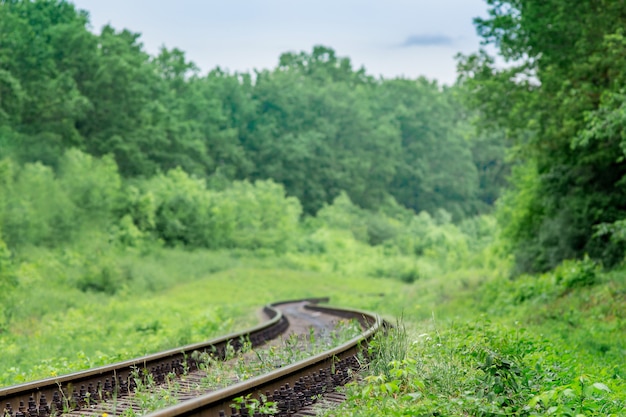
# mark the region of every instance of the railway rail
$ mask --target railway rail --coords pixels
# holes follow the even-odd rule
[[[298,416],[313,415],[318,400],[337,401],[342,397],[335,393],[335,387],[345,384],[361,366],[364,355],[363,348],[374,335],[385,327],[385,323],[375,314],[363,311],[321,306],[320,302],[328,302],[327,297],[280,302],[264,306],[263,313],[269,320],[253,328],[218,338],[102,367],[0,389],[0,404],[4,405],[4,417],[107,416],[135,416],[143,413],[134,407],[131,400],[138,385],[147,379],[158,384],[166,384],[177,378],[177,385],[199,381],[193,373],[202,368],[202,358],[210,357],[215,360],[227,360],[232,353],[247,347],[257,347],[274,343],[287,334],[298,337],[315,334],[320,337],[340,320],[357,320],[362,331],[359,335],[336,347],[292,364],[280,364],[278,368],[243,381],[235,381],[223,388],[207,390],[189,389],[186,395],[179,398],[177,404],[152,412],[148,417],[235,417],[260,416],[264,408],[276,416]]]

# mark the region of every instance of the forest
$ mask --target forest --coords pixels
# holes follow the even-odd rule
[[[623,104],[626,86],[626,4],[620,1],[486,0],[489,15],[474,22],[486,48],[457,58],[459,79],[450,87],[431,80],[374,77],[328,46],[313,46],[310,51],[282,53],[274,68],[240,73],[215,68],[204,74],[178,49],[161,49],[157,56],[146,53],[139,34],[106,26],[94,32],[87,13],[66,0],[0,0],[0,352],[0,387],[60,374],[202,340],[251,323],[253,310],[276,295],[251,291],[256,285],[274,285],[285,298],[331,295],[339,302],[404,318],[409,340],[391,369],[352,387],[340,415],[622,415],[626,405],[626,326],[624,256],[626,252],[626,115]],[[191,303],[184,291],[240,295],[245,301],[231,306],[212,296],[210,307]],[[197,313],[195,318],[179,319],[184,309]]]

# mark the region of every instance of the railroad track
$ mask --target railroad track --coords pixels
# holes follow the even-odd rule
[[[89,370],[0,389],[0,404],[4,405],[4,417],[33,417],[78,416],[89,417],[116,416],[131,417],[147,414],[151,417],[211,417],[232,416],[239,417],[269,415],[282,416],[306,416],[315,414],[315,408],[325,401],[336,402],[343,398],[335,392],[335,387],[345,384],[361,366],[366,355],[363,348],[375,333],[383,329],[385,324],[377,315],[362,311],[321,306],[319,302],[328,302],[327,298],[319,298],[275,303],[264,307],[263,312],[269,320],[253,328],[208,341]],[[221,368],[235,368],[233,361],[246,365],[255,354],[260,360],[262,355],[253,349],[266,345],[271,353],[276,345],[289,342],[291,349],[312,350],[311,345],[292,343],[307,340],[322,341],[334,337],[331,330],[346,319],[359,324],[359,334],[337,346],[293,363],[282,363],[265,355],[263,373],[245,379],[231,373],[224,376],[224,386],[220,387],[207,382],[213,367],[222,362]],[[150,406],[159,409],[150,413],[140,402],[140,392],[154,394],[161,391],[161,402]]]

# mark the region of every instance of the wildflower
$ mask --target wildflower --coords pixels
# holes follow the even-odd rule
[[[104,412],[102,415],[102,417],[109,417],[108,413]]]

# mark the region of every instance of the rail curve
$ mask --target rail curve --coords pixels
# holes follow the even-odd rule
[[[301,308],[311,312],[313,318],[315,314],[357,320],[362,330],[360,335],[337,347],[314,356],[238,383],[187,399],[177,404],[151,413],[149,417],[169,417],[252,416],[260,403],[275,403],[275,416],[293,416],[301,410],[311,407],[315,400],[333,391],[336,386],[343,385],[360,366],[365,356],[363,348],[374,335],[385,327],[385,322],[376,314],[357,310],[320,306],[320,302],[327,302],[329,298],[311,298],[274,303],[266,306],[262,310],[269,320],[253,328],[214,339],[102,367],[0,389],[0,404],[4,405],[4,417],[52,417],[70,412],[84,416],[102,416],[102,412],[97,411],[93,405],[119,395],[132,395],[134,378],[130,377],[139,370],[158,382],[164,380],[166,375],[180,375],[198,368],[198,353],[205,353],[222,360],[226,358],[228,349],[236,351],[242,348],[245,342],[256,348],[284,334],[290,327],[289,316],[295,322],[297,317],[294,307],[302,304]]]

